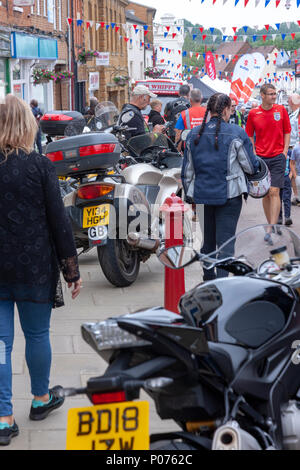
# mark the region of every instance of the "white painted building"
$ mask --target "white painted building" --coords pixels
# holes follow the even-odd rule
[[[144,27],[145,23],[134,15],[134,11],[128,10],[125,11],[126,17],[126,34],[129,39],[127,43],[128,57],[128,66],[129,76],[131,80],[131,84],[137,80],[141,80],[144,79],[144,71],[147,66],[145,62],[145,58],[146,54],[144,42]]]
[[[153,24],[154,32],[154,50],[156,55],[155,62],[155,66],[165,71],[164,76],[166,78],[174,78],[178,79],[182,78],[182,50],[184,42],[184,23],[183,19],[176,19],[173,14],[165,14],[161,19],[159,24]]]

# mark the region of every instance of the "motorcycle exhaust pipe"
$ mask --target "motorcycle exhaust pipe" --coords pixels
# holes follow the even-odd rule
[[[160,240],[149,239],[141,238],[140,234],[135,232],[130,232],[127,237],[127,243],[130,245],[134,247],[143,249],[148,250],[154,252],[156,251],[160,244]]]
[[[212,447],[212,450],[262,450],[258,442],[252,435],[240,428],[239,424],[235,421],[230,421],[217,429],[214,435]]]

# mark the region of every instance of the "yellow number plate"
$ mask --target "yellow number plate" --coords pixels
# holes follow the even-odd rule
[[[87,228],[91,227],[104,225],[108,225],[109,223],[110,204],[104,204],[97,206],[85,207],[83,211],[83,228]]]
[[[124,402],[114,404],[100,405],[84,408],[76,408],[68,410],[67,435],[67,442],[66,446],[67,450],[149,450],[149,402]]]

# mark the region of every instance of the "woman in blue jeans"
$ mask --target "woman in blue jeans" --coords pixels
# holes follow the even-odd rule
[[[30,375],[33,398],[29,414],[30,419],[35,420],[45,419],[49,413],[63,404],[63,399],[59,396],[60,386],[49,388],[49,379],[51,363],[51,348],[49,338],[49,327],[52,308],[63,305],[63,300],[60,276],[60,269],[70,289],[73,285],[72,294],[73,299],[79,294],[81,283],[76,250],[71,227],[67,218],[60,194],[59,186],[54,165],[45,157],[40,155],[33,150],[37,127],[34,117],[28,105],[23,101],[12,95],[7,95],[4,103],[0,104],[0,255],[1,262],[0,267],[0,445],[8,445],[13,437],[19,433],[18,427],[14,419],[12,403],[12,376],[11,357],[14,335],[14,306],[17,306],[21,325],[26,341],[25,355]]]
[[[245,174],[255,174],[258,169],[258,161],[253,152],[253,148],[250,139],[242,128],[234,124],[228,124],[231,112],[231,98],[224,94],[216,93],[209,100],[202,125],[195,128],[191,131],[187,139],[182,170],[182,180],[187,201],[196,203],[204,238],[204,242],[201,252],[207,254],[214,251],[235,234],[236,229],[242,206],[242,196],[248,193],[247,183]],[[204,270],[204,281],[228,275],[225,271],[217,270],[217,274],[210,270]],[[233,255],[234,249],[233,243],[226,251],[225,256]],[[209,112],[211,117],[209,122],[206,122]]]

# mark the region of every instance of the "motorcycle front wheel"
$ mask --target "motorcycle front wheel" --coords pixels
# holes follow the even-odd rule
[[[137,278],[139,272],[140,264],[139,254],[138,251],[133,250],[125,240],[115,239],[108,239],[107,244],[102,247],[97,247],[99,263],[105,276],[110,283],[117,287],[127,287],[134,283]]]

